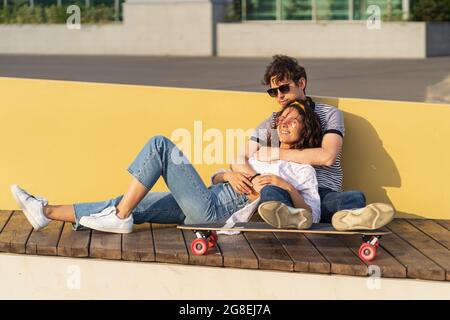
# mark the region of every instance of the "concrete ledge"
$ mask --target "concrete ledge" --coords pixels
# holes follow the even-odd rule
[[[155,263],[136,263],[100,260],[0,254],[0,299],[450,299],[450,283],[402,279],[402,280],[357,277],[320,275],[205,267],[161,264]]]

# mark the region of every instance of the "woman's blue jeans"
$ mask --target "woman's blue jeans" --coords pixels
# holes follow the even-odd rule
[[[235,212],[244,207],[249,201],[248,196],[236,193],[229,183],[222,183],[208,187],[204,183],[194,167],[178,148],[168,138],[161,136],[155,136],[149,140],[127,170],[143,185],[150,191],[161,175],[171,192],[149,192],[132,211],[134,222],[138,224],[148,222],[167,224],[187,224],[224,222]],[[80,229],[79,221],[81,217],[97,213],[110,206],[117,206],[122,199],[123,194],[115,198],[104,201],[83,203],[74,203],[76,222],[73,229]]]

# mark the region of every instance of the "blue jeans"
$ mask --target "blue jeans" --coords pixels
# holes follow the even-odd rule
[[[266,202],[269,201],[279,201],[291,207],[293,207],[294,206],[291,198],[288,192],[288,191],[285,190],[277,186],[273,185],[266,185],[261,189],[260,194],[260,203]]]
[[[363,193],[359,191],[355,191],[337,192],[327,188],[319,188],[319,193],[321,200],[321,223],[331,223],[331,219],[334,213],[341,210],[361,208],[366,206],[366,199]],[[292,201],[288,192],[274,185],[268,185],[261,189],[260,195],[261,199],[261,203],[269,201],[279,201],[289,206],[293,207]]]
[[[149,140],[127,170],[144,186],[150,190],[161,176],[171,192],[149,192],[132,211],[134,222],[138,224],[148,222],[167,224],[186,224],[224,222],[235,212],[244,207],[249,201],[248,196],[236,193],[229,183],[222,183],[206,187],[200,176],[182,152],[167,137],[157,136]],[[80,229],[79,221],[80,217],[100,212],[110,206],[117,206],[124,195],[104,201],[74,204],[76,222],[73,229]]]
[[[326,223],[331,223],[331,220],[334,213],[341,210],[362,208],[366,206],[366,200],[365,196],[362,192],[358,191],[352,191],[338,192],[328,188],[319,188],[319,193],[321,200],[321,222]]]

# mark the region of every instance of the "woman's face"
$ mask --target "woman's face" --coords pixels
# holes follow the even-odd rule
[[[300,140],[300,133],[303,127],[302,124],[302,117],[296,109],[291,107],[287,107],[277,119],[277,129],[279,137],[281,143],[287,145],[292,145]]]

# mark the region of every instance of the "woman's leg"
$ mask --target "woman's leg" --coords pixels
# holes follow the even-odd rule
[[[150,191],[135,178],[133,178],[127,190],[119,204],[116,206],[117,210],[117,215],[120,219],[124,219],[128,217],[132,213],[133,209],[137,206],[146,195]]]
[[[133,181],[127,193],[117,207],[122,208],[123,219],[130,215],[133,209],[139,202],[146,190],[151,190],[157,180],[162,176],[172,195],[186,216],[185,223],[196,223],[216,221],[216,212],[215,199],[213,195],[205,185],[198,173],[189,161],[175,145],[168,138],[161,136],[157,136],[150,139],[143,148],[128,169],[137,181]]]
[[[44,213],[47,218],[53,220],[75,223],[75,213],[73,205],[48,205],[43,207]]]
[[[178,205],[172,194],[168,192],[148,192],[145,196],[132,211],[134,223],[139,224],[147,222],[165,224],[180,224],[184,222],[185,217],[181,209]],[[73,206],[75,219],[75,223],[73,223],[73,228],[77,230],[81,229],[80,221],[82,217],[88,217],[112,206],[117,207],[124,197],[123,194],[114,198],[103,201],[94,202],[76,203]]]
[[[117,205],[117,216],[122,219],[128,217],[132,212],[132,211],[148,192],[148,189],[143,186],[136,178],[133,178],[131,183],[127,191],[123,197],[122,201]],[[76,223],[75,210],[73,205],[48,205],[43,207],[44,213],[48,219]]]
[[[103,230],[129,230],[131,222],[129,218],[131,214],[135,217],[133,212],[162,175],[174,199],[181,209],[185,217],[184,223],[201,223],[214,222],[223,217],[215,205],[219,202],[211,191],[206,187],[201,178],[188,160],[176,146],[167,137],[157,136],[150,139],[142,149],[128,169],[134,178],[125,194],[118,204],[111,204],[115,208],[107,207],[103,214],[81,218],[81,223],[93,229]]]
[[[221,218],[218,214],[216,205],[218,201],[212,192],[206,187],[201,178],[185,156],[168,138],[157,136],[150,139],[130,166],[128,170],[134,177],[125,195],[120,197],[119,202],[112,201],[88,203],[83,206],[83,204],[65,205],[51,205],[45,204],[41,213],[50,219],[71,222],[77,225],[80,217],[87,216],[100,212],[109,207],[115,207],[113,211],[117,219],[122,220],[127,219],[160,177],[162,176],[170,190],[173,198],[185,216],[184,223],[201,223],[214,222]]]
[[[137,223],[151,222],[165,224],[173,224],[182,223],[185,217],[181,209],[173,197],[169,192],[147,192],[142,199],[136,201],[137,197],[133,192],[133,184],[138,184],[138,188],[142,186],[134,177],[132,183],[125,195],[104,201],[95,202],[79,203],[68,205],[47,205],[43,207],[44,214],[48,219],[73,223],[76,230],[79,227],[78,222],[82,216],[88,216],[94,213],[98,213],[109,206],[113,205],[120,209],[120,205],[129,205],[130,201],[135,201],[139,204],[133,206],[132,210],[127,212],[133,213],[134,222]],[[131,200],[123,201],[128,194]],[[118,209],[119,213],[126,210]]]
[[[117,207],[117,216],[122,219],[130,215],[132,211],[148,192],[148,190],[137,180],[134,177],[129,187],[122,200]],[[52,220],[62,221],[76,223],[75,210],[73,205],[48,205],[43,207],[44,213],[46,217]]]

